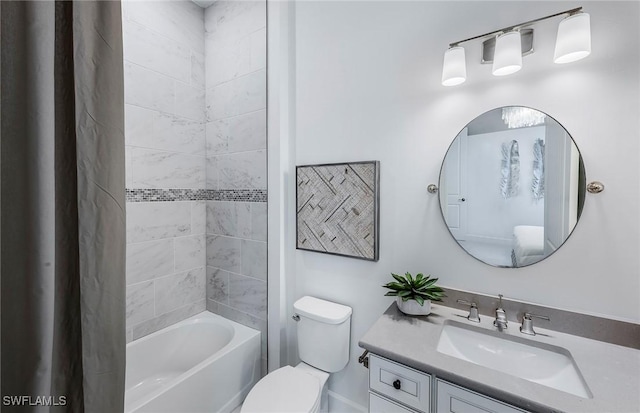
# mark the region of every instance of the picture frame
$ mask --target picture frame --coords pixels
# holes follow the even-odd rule
[[[357,162],[316,164],[296,166],[296,249],[373,261],[379,261],[379,231],[380,161],[359,161]]]

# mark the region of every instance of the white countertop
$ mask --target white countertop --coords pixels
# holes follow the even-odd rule
[[[518,323],[510,322],[507,330],[502,333],[562,347],[570,352],[593,396],[590,400],[440,353],[436,349],[444,321],[448,319],[495,331],[492,317],[481,316],[481,323],[474,323],[466,320],[468,312],[433,304],[431,315],[417,317],[407,316],[400,312],[394,302],[360,340],[359,345],[371,352],[487,395],[530,411],[581,413],[591,412],[596,413],[611,412],[640,413],[640,350],[607,343],[536,327],[537,336],[527,336],[520,333]]]

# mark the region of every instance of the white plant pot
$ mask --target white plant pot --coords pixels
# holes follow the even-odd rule
[[[425,300],[423,306],[422,306],[416,301],[412,299],[405,301],[403,301],[401,297],[397,297],[396,302],[399,309],[404,313],[410,315],[426,315],[430,314],[431,310],[431,300]]]

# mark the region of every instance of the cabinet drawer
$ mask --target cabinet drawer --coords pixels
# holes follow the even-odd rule
[[[438,379],[437,382],[437,413],[526,413],[525,411],[515,407],[468,390]]]
[[[369,357],[369,388],[381,394],[415,409],[421,411],[430,412],[430,394],[431,376],[372,354]]]
[[[374,393],[369,393],[369,413],[415,413],[415,411],[399,404],[391,401],[378,395]]]

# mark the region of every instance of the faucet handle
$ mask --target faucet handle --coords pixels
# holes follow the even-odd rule
[[[480,316],[479,318],[478,308],[476,303],[461,299],[458,299],[457,302],[462,304],[469,305],[470,307],[469,311],[469,315],[467,317],[468,320],[474,322],[480,322]]]
[[[502,306],[502,300],[503,294],[498,294],[499,300],[498,306],[495,311],[495,319],[493,323],[494,326],[498,327],[499,331],[507,329],[508,325],[507,316],[505,311]]]
[[[534,318],[543,319],[549,321],[550,321],[550,318],[547,316],[539,315],[531,313],[525,312],[524,314],[524,318],[531,319],[532,317]]]
[[[523,317],[522,324],[520,328],[520,332],[524,334],[531,335],[536,335],[536,334],[533,328],[533,322],[532,318],[536,318],[545,320],[550,321],[550,318],[547,316],[539,315],[525,312]]]

